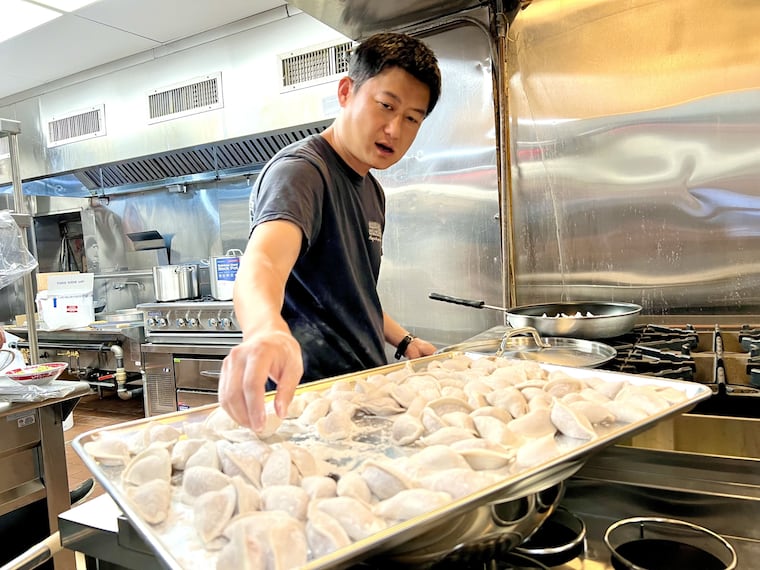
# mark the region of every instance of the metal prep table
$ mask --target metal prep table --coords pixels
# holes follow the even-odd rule
[[[6,515],[46,498],[49,530],[52,535],[58,529],[58,515],[70,508],[70,497],[63,430],[63,420],[70,412],[82,396],[90,392],[89,386],[83,382],[76,382],[74,390],[68,396],[27,403],[3,403],[0,409],[0,515]],[[55,570],[74,570],[75,558],[72,551],[62,551],[54,556]],[[6,544],[3,548],[11,548]]]

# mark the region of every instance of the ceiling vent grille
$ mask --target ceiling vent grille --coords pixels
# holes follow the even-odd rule
[[[149,184],[206,173],[217,175],[221,172],[233,173],[246,171],[251,172],[258,170],[281,149],[293,142],[321,132],[328,126],[330,122],[322,122],[282,132],[261,135],[233,141],[208,145],[198,148],[179,150],[172,153],[142,158],[81,171],[75,173],[88,188],[99,188],[106,189]]]
[[[347,72],[351,50],[353,46],[353,41],[340,44],[288,53],[279,56],[281,61],[283,88],[287,90],[303,87],[332,80],[337,76]]]
[[[106,135],[104,111],[104,105],[99,105],[87,109],[74,111],[61,116],[55,116],[47,123],[48,143],[49,148]]]
[[[221,72],[213,74],[154,90],[148,94],[149,124],[204,112],[223,107],[221,77]]]

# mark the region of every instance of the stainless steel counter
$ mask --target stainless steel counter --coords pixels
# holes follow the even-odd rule
[[[46,499],[50,534],[58,530],[58,515],[70,508],[70,499],[62,422],[81,396],[89,392],[89,385],[76,382],[75,390],[65,397],[26,403],[14,403],[0,408],[0,515],[6,515],[42,499]],[[76,562],[72,551],[63,551],[54,556],[55,570],[73,570]],[[12,545],[4,543],[3,549],[12,550]]]

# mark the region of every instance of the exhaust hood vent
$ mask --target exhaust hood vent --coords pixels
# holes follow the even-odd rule
[[[311,48],[278,56],[281,61],[283,88],[287,90],[304,87],[332,80],[338,75],[347,73],[350,55],[354,42],[346,42],[340,44],[317,48]]]
[[[89,188],[111,189],[119,187],[152,184],[179,178],[190,178],[203,173],[210,173],[209,177],[220,177],[220,173],[252,172],[259,169],[281,149],[293,142],[323,131],[332,121],[325,121],[282,132],[264,134],[238,140],[212,144],[134,160],[102,166],[77,172],[77,177]]]
[[[69,143],[105,135],[104,104],[87,109],[74,111],[58,117],[52,117],[48,124],[48,148],[56,147]]]
[[[221,72],[213,74],[154,90],[148,96],[149,124],[200,113],[223,107],[221,79]]]

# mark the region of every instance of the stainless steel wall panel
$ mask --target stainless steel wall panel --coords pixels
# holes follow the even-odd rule
[[[760,245],[757,214],[760,203],[760,72],[755,62],[760,58],[760,40],[755,32],[760,21],[760,4],[736,0],[716,4],[706,0],[614,2],[538,0],[518,15],[510,32],[512,49],[508,55],[512,219],[509,225],[516,253],[511,261],[516,279],[515,304],[588,299],[637,302],[644,307],[643,315],[668,317],[682,315],[747,315],[760,313],[760,267],[756,262]]]
[[[443,85],[441,98],[435,110],[425,121],[415,142],[403,159],[392,168],[375,173],[386,189],[387,215],[379,289],[384,308],[411,331],[441,346],[460,341],[493,326],[504,323],[504,314],[480,311],[429,300],[428,293],[436,291],[464,297],[483,299],[498,305],[502,298],[502,262],[496,164],[496,147],[492,90],[490,38],[483,30],[471,23],[423,38],[435,51],[441,66]]]

